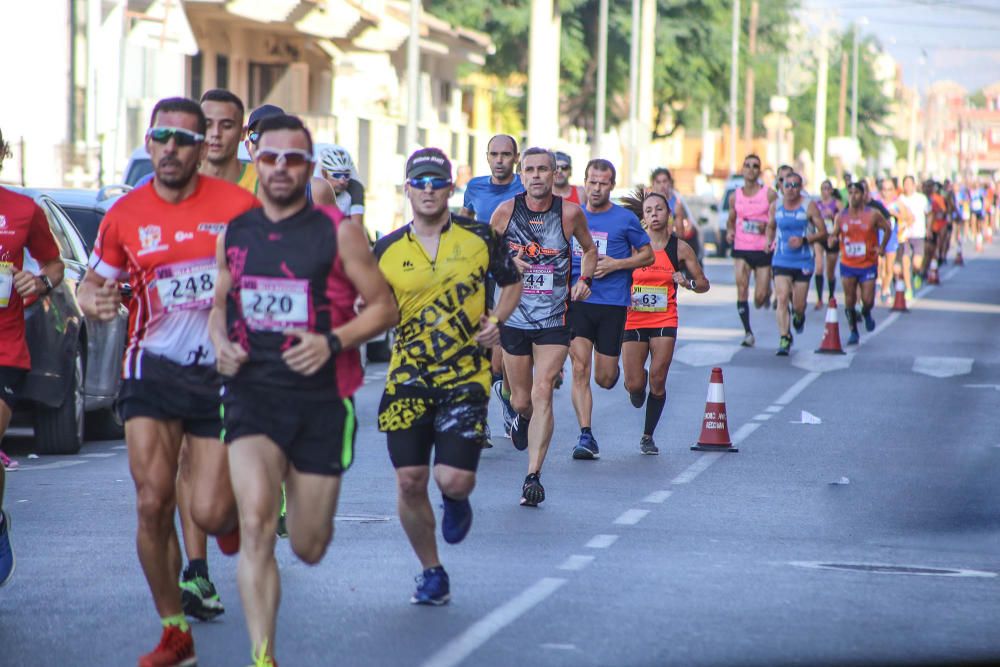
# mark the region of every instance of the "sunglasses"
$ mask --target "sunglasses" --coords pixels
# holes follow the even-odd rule
[[[310,164],[313,160],[313,155],[307,151],[298,149],[292,149],[281,151],[269,149],[264,149],[257,152],[256,158],[259,162],[269,166],[277,164],[280,160],[284,162],[285,166],[294,168],[304,166]]]
[[[449,187],[453,182],[449,179],[426,176],[424,177],[411,178],[406,181],[411,188],[425,190],[428,184],[434,190],[438,190]]]
[[[260,133],[256,131],[248,131],[247,137],[249,141],[255,145],[259,142]]]
[[[798,182],[793,182],[789,181],[783,183],[783,187],[786,189],[801,188],[802,184]]]
[[[166,144],[173,138],[177,146],[192,146],[204,141],[205,135],[182,128],[172,127],[154,127],[147,130],[146,137],[157,143]]]
[[[345,180],[349,179],[351,175],[350,172],[328,172],[328,177],[332,179],[341,180]]]
[[[568,172],[572,170],[572,167],[569,165],[556,165],[556,166],[555,170],[560,171]]]

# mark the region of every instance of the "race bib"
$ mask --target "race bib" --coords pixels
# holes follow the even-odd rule
[[[309,324],[309,280],[245,276],[241,280],[240,290],[243,315],[249,329],[255,331],[282,331],[289,328],[307,328]]]
[[[972,203],[972,209],[974,212],[978,212],[982,211],[983,207],[983,203],[980,199],[975,199]]]
[[[663,312],[667,310],[668,300],[667,287],[663,286],[655,286],[633,285],[631,300],[631,306],[633,311],[647,312]]]
[[[598,252],[598,256],[606,256],[607,254],[608,234],[605,232],[590,232]],[[572,241],[573,245],[573,254],[578,257],[582,256],[583,252],[582,247],[574,236]]]
[[[551,295],[553,291],[553,265],[532,265],[525,271],[523,279],[523,293],[528,294],[540,294]]]
[[[848,243],[844,245],[844,250],[847,257],[864,257],[867,252],[867,247],[865,243]]]
[[[8,308],[10,298],[13,288],[13,262],[0,262],[0,308]]]
[[[214,260],[201,259],[192,262],[172,264],[156,269],[155,287],[158,294],[162,310],[166,312],[178,310],[201,310],[211,308],[214,296],[215,284],[217,276],[217,266]]]
[[[836,224],[834,218],[827,218],[823,221],[825,222],[826,230],[828,234],[833,234],[836,229]]]
[[[742,231],[747,234],[762,235],[764,232],[765,222],[763,221],[744,219],[742,222]]]

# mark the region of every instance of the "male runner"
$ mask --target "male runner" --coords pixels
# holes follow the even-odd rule
[[[220,237],[216,255],[219,270],[209,328],[220,373],[227,377],[223,393],[225,434],[240,521],[242,542],[237,576],[256,666],[274,665],[275,630],[281,584],[274,553],[282,481],[286,483],[289,536],[293,552],[306,564],[317,564],[330,544],[342,473],[351,465],[356,425],[352,395],[363,381],[357,345],[395,325],[398,314],[389,289],[377,267],[362,227],[345,218],[336,207],[310,207],[305,192],[314,167],[312,136],[296,116],[272,116],[260,121],[256,162],[263,205],[233,219]],[[360,292],[367,306],[355,317],[353,303]]]
[[[571,303],[569,309],[571,336],[570,350],[573,372],[572,401],[582,433],[572,453],[573,459],[592,460],[600,457],[598,444],[592,432],[593,397],[591,387],[591,369],[598,385],[606,389],[614,388],[620,374],[619,362],[628,307],[631,302],[632,270],[650,265],[655,261],[650,239],[634,213],[609,201],[616,182],[616,169],[609,160],[595,159],[589,162],[585,170],[586,205],[584,211],[598,254],[590,295],[587,299]],[[574,241],[573,248],[571,282],[580,277],[582,248]]]
[[[0,443],[11,420],[13,407],[21,385],[30,369],[31,363],[25,335],[24,300],[30,298],[43,298],[63,280],[64,267],[59,250],[44,213],[32,199],[0,186]],[[6,464],[0,463],[0,587],[7,583],[15,569],[15,560],[10,538],[11,518],[3,506]],[[41,271],[38,275],[22,270],[26,248],[41,267]],[[0,168],[9,151],[0,132]]]
[[[338,208],[355,222],[363,227],[363,219],[365,208],[365,187],[358,179],[358,174],[351,156],[343,147],[335,145],[329,145],[321,149],[318,161],[322,176],[326,179],[334,190]]]
[[[219,536],[220,549],[229,554],[238,550],[239,534],[225,447],[218,438],[222,428],[219,411],[220,380],[208,334],[208,318],[217,272],[214,259],[215,240],[228,220],[259,205],[254,196],[233,184],[197,173],[198,164],[205,159],[206,116],[197,102],[183,98],[166,98],[155,104],[145,142],[156,172],[152,184],[132,190],[115,204],[101,223],[88,270],[77,297],[86,316],[107,321],[116,317],[120,301],[119,280],[131,282],[134,296],[130,304],[130,333],[123,365],[124,381],[118,404],[125,423],[130,469],[136,488],[138,523],[137,546],[140,560],[164,629],[159,646],[139,660],[140,667],[195,664],[196,660],[190,629],[183,613],[178,580],[181,562],[173,518],[176,504],[175,486],[181,442],[185,434],[190,441],[191,511],[195,522],[205,531]]]
[[[522,487],[521,505],[536,506],[546,498],[539,474],[553,433],[552,397],[555,380],[566,359],[570,342],[570,331],[566,320],[568,302],[588,299],[597,262],[597,249],[589,232],[585,215],[580,207],[551,194],[556,158],[547,149],[531,148],[524,152],[521,165],[527,192],[501,204],[492,215],[491,227],[504,238],[523,276],[524,290],[516,309],[502,326],[501,335],[505,371],[512,390],[511,402],[516,412],[510,437],[517,450],[529,449],[528,472]],[[581,247],[581,276],[570,288],[571,238],[575,238]]]
[[[570,179],[572,174],[572,159],[567,153],[559,151],[555,151],[556,161],[556,169],[554,174],[553,189],[553,194],[562,197],[565,201],[569,201],[581,206],[585,197],[585,187],[575,186],[570,183]]]
[[[876,327],[871,312],[874,306],[878,259],[885,255],[885,248],[891,233],[891,227],[882,214],[873,207],[866,207],[865,202],[867,189],[864,182],[854,182],[848,185],[849,206],[838,214],[834,232],[841,250],[840,274],[844,292],[845,308],[851,332],[847,344],[859,344],[858,315],[855,309],[859,284],[861,291],[862,310],[866,331],[871,332]],[[883,231],[880,240],[878,231]]]
[[[487,145],[487,158],[491,171],[491,175],[473,178],[466,184],[463,207],[459,211],[460,216],[474,218],[483,222],[489,222],[500,203],[511,199],[516,195],[525,191],[520,177],[514,172],[519,160],[517,141],[509,135],[496,135],[490,139]],[[511,427],[515,414],[510,402],[510,388],[503,376],[502,350],[498,344],[491,352],[492,390],[500,401],[503,413],[505,436],[509,437]],[[492,307],[494,300],[494,291],[491,279],[487,284],[487,306]],[[484,442],[489,446],[489,430],[487,426],[487,437]]]
[[[770,302],[771,258],[767,250],[767,241],[765,233],[770,207],[777,197],[775,191],[764,187],[758,180],[762,162],[756,154],[750,154],[744,159],[743,167],[744,185],[730,196],[727,226],[727,243],[733,248],[734,270],[737,292],[737,309],[746,333],[741,344],[746,347],[752,347],[756,342],[751,328],[748,297],[749,281],[752,271],[755,281],[754,303],[756,308],[762,308]]]
[[[923,279],[922,273],[924,268],[925,238],[927,236],[928,220],[931,210],[929,200],[923,193],[916,190],[915,178],[911,175],[906,175],[903,181],[903,193],[899,198],[913,216],[905,235],[905,244],[902,233],[900,237],[904,281],[906,285],[906,299],[912,299],[913,291],[921,289]]]
[[[486,425],[490,374],[484,352],[499,342],[499,324],[511,314],[521,295],[520,275],[498,236],[486,224],[449,214],[448,200],[453,190],[451,163],[440,149],[426,148],[414,152],[407,161],[405,189],[413,211],[413,221],[376,242],[375,253],[399,305],[401,318],[379,413],[379,429],[386,432],[388,450],[397,475],[399,517],[423,570],[411,603],[442,606],[450,599],[450,581],[438,557],[434,515],[428,494],[432,448],[434,452],[433,475],[443,499],[442,535],[448,544],[463,541],[471,526],[473,512],[468,498],[474,486]],[[494,311],[486,310],[486,277],[489,272],[501,289]]]

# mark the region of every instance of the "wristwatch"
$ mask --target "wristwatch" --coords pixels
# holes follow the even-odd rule
[[[694,291],[696,288],[696,282],[694,279],[690,279],[688,285],[690,290]]]
[[[326,334],[326,336],[328,345],[330,349],[331,355],[335,355],[339,353],[342,349],[342,343],[338,336],[334,332],[330,332]]]
[[[588,288],[592,287],[593,278],[588,276],[582,276],[582,274],[579,280],[585,283],[588,287]]]
[[[43,274],[38,275],[39,280],[41,281],[44,287],[44,291],[42,294],[42,296],[48,295],[54,288],[53,284],[51,280],[46,274],[42,273]]]
[[[503,322],[495,315],[492,314],[487,317],[488,321],[498,326],[500,326]]]

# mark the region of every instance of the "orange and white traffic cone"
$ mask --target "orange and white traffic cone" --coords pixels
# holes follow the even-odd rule
[[[964,261],[961,246],[957,250],[956,256],[954,262],[954,266],[964,266]]]
[[[905,283],[902,278],[897,278],[895,281],[895,299],[891,311],[896,312],[908,312],[905,293]]]
[[[932,258],[928,270],[928,276],[927,280],[928,284],[932,285],[936,285],[940,284],[938,268],[938,262],[936,258]]]
[[[834,354],[846,354],[842,348],[839,327],[839,322],[836,299],[831,296],[825,318],[825,329],[824,336],[819,349],[816,350],[817,353]]]
[[[690,448],[697,451],[730,452],[738,452],[737,448],[733,447],[728,429],[727,412],[725,401],[722,372],[721,368],[716,367],[712,369],[706,402],[701,433],[697,443]]]

